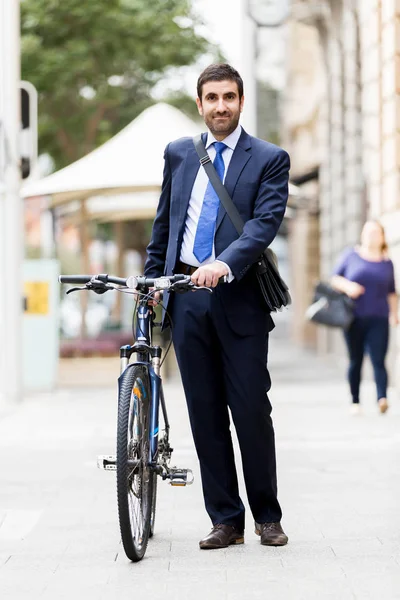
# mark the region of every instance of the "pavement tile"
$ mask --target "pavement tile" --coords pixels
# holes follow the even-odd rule
[[[335,555],[338,559],[343,558],[349,558],[353,557],[357,558],[361,556],[380,556],[383,551],[383,545],[377,537],[374,538],[354,539],[342,539],[339,541],[331,541],[331,547]]]
[[[32,569],[27,566],[19,569],[4,569],[0,570],[0,586],[1,598],[14,600],[14,594],[19,597],[25,594],[25,598],[29,598],[31,594],[40,596],[53,574],[47,569]]]
[[[292,557],[291,559],[283,559],[282,562],[285,575],[288,579],[288,580],[296,582],[303,577],[312,581],[319,578],[321,573],[323,573],[324,578],[334,579],[343,577],[344,573],[342,566],[335,558],[328,562],[325,561],[321,563],[317,559],[313,560]]]
[[[337,577],[335,580],[306,580],[297,582],[296,585],[289,584],[288,597],[294,600],[318,600],[321,598],[332,600],[356,600],[356,595],[349,581],[344,580],[340,581]]]
[[[197,558],[200,554],[200,552],[206,552],[200,550],[198,541],[189,541],[177,540],[173,539],[170,544],[170,548],[171,556],[175,558],[187,558],[185,557]]]
[[[4,567],[4,571],[18,571],[22,572],[24,569],[40,571],[49,571],[51,574],[55,572],[64,558],[64,554],[32,552],[32,553],[23,552],[18,554],[11,554]]]
[[[259,583],[255,579],[248,581],[245,580],[241,583],[228,584],[227,589],[227,600],[243,600],[246,598],[253,600],[265,600],[265,598],[274,598],[274,600],[286,600],[289,596],[289,591],[286,582],[274,582],[274,581]]]
[[[56,581],[50,584],[44,591],[39,600],[102,600],[105,587],[103,583],[91,582],[76,580],[73,582],[63,582],[63,585]]]
[[[171,557],[169,568],[170,572],[175,572],[191,570],[204,571],[218,571],[226,568],[226,566],[229,562],[223,550],[218,550],[218,555],[216,555],[215,551],[203,552],[203,555],[199,553],[198,557],[180,558]]]
[[[181,569],[178,574],[175,570],[168,572],[165,576],[165,581],[172,587],[179,582],[179,585],[185,585],[189,586],[193,584],[201,584],[206,581],[209,584],[217,583],[220,584],[224,584],[227,580],[227,570],[224,568],[213,570],[191,570],[188,566],[187,570]]]
[[[5,565],[10,558],[11,556],[11,552],[0,552],[0,570]]]
[[[113,567],[109,572],[107,583],[108,588],[122,588],[130,586],[134,583],[148,585],[150,581],[155,584],[164,585],[169,572],[167,566],[156,563],[153,569],[143,569],[137,568],[139,563],[129,563],[125,565]]]
[[[138,576],[142,574],[155,573],[167,573],[170,565],[170,559],[163,557],[153,557],[145,555],[145,556],[140,562],[133,563],[127,558],[122,550],[118,554],[114,563],[111,567],[110,575],[110,579],[115,581],[120,578],[123,577],[129,580],[133,573]]]
[[[70,565],[67,563],[61,563],[54,574],[52,576],[52,583],[56,586],[62,587],[71,585],[76,587],[78,584],[89,585],[94,582],[99,585],[104,585],[108,582],[110,569],[112,567],[106,565],[100,566]]]
[[[115,551],[109,549],[105,552],[94,552],[89,550],[86,552],[82,551],[78,552],[72,552],[66,551],[60,564],[63,569],[76,568],[108,568],[114,565],[116,555]]]
[[[42,585],[40,588],[36,589],[33,587],[28,590],[26,588],[23,590],[18,589],[18,586],[14,585],[7,587],[1,586],[0,590],[3,598],[8,600],[9,598],[13,600],[27,600],[28,597],[31,600],[42,600],[44,591],[43,593]]]
[[[348,577],[353,577],[359,574],[367,575],[369,577],[374,578],[377,576],[385,577],[393,573],[398,573],[400,583],[400,569],[398,564],[393,556],[387,555],[383,554],[372,556],[365,556],[361,554],[356,558],[339,558],[336,560]]]
[[[166,584],[150,580],[146,582],[131,582],[130,586],[119,587],[108,585],[103,587],[101,594],[95,600],[132,600],[136,597],[142,598],[145,593],[153,600],[169,600],[169,598],[166,594],[167,588]]]
[[[255,546],[254,548],[248,549],[248,553],[236,554],[232,552],[227,555],[227,563],[230,569],[235,568],[239,570],[248,566],[259,568],[261,570],[267,570],[271,568],[278,569],[282,569],[282,561],[278,554],[271,548],[266,548],[259,546]]]
[[[277,549],[280,557],[284,562],[294,557],[296,557],[302,560],[311,560],[316,559],[320,564],[333,561],[332,560],[335,556],[331,546],[327,540],[321,542],[317,542],[305,544],[304,542],[298,542],[291,540],[287,546]]]
[[[395,538],[378,538],[382,545],[384,550],[385,554],[389,552],[393,555],[397,557],[400,553],[400,531],[399,533],[399,537]]]
[[[357,600],[375,600],[379,599],[396,600],[400,599],[400,577],[398,569],[397,571],[390,571],[385,573],[385,577],[373,575],[366,573],[363,575],[359,574],[349,577],[353,591]]]
[[[171,600],[188,600],[188,598],[205,598],[208,600],[228,600],[229,596],[227,593],[226,583],[218,584],[220,583],[208,583],[206,579],[205,581],[192,584],[185,585],[178,581],[174,584],[169,583],[167,586],[166,595],[166,599]]]
[[[256,581],[260,584],[268,584],[272,582],[281,582],[286,580],[286,572],[285,572],[281,561],[270,561],[257,567],[253,566],[242,566],[239,568],[234,568],[230,564],[226,571],[226,579],[229,584],[241,583],[245,581],[250,582]]]

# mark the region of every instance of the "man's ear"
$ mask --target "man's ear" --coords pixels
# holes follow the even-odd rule
[[[243,95],[240,101],[240,112],[244,111],[243,110],[244,102],[245,97]]]
[[[198,98],[196,98],[196,102],[198,110],[200,115],[203,116],[203,112],[202,103],[200,99]]]

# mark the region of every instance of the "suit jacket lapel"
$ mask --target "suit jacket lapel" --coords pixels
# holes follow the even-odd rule
[[[243,130],[230,161],[224,184],[231,198],[237,182],[244,168],[251,156],[251,137]],[[226,214],[224,207],[220,204],[218,212],[216,227],[217,230]]]

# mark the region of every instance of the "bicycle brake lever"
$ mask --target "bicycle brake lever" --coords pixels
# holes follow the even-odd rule
[[[98,294],[102,294],[110,290],[116,289],[112,286],[104,283],[98,280],[93,280],[83,286],[71,288],[72,289],[67,290],[66,294],[77,291],[82,291],[87,290],[92,291]]]
[[[66,291],[66,294],[69,294],[76,291],[81,291],[89,289],[85,286],[80,286],[82,287],[77,287],[71,288]]]
[[[213,293],[213,289],[205,286],[199,286],[193,285],[192,290],[202,290],[206,291],[210,293]]]

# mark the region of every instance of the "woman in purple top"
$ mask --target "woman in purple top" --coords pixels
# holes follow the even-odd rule
[[[331,282],[333,287],[355,300],[355,317],[353,323],[345,333],[350,362],[348,374],[352,399],[352,413],[360,413],[359,394],[363,356],[367,351],[372,361],[377,391],[378,406],[382,414],[388,409],[387,394],[387,372],[385,366],[385,357],[388,349],[389,333],[389,324],[398,325],[398,303],[396,294],[393,263],[387,256],[387,246],[383,227],[379,222],[369,221],[363,227],[360,246],[345,252],[336,267]]]

